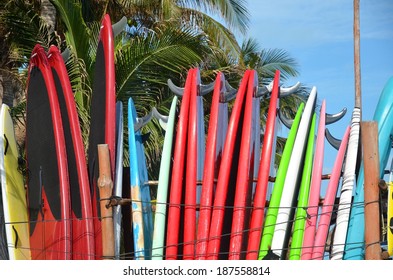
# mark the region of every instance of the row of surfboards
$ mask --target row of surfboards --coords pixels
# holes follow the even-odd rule
[[[127,108],[128,142],[130,160],[129,177],[123,175],[123,148],[124,137],[123,104],[116,100],[114,67],[113,30],[109,16],[104,16],[97,51],[91,106],[91,124],[87,157],[83,145],[74,97],[63,58],[56,47],[51,47],[47,53],[39,44],[33,50],[30,61],[27,91],[26,126],[26,177],[19,170],[20,158],[15,139],[12,120],[7,105],[1,107],[0,138],[1,202],[0,259],[103,259],[102,242],[100,200],[97,184],[98,174],[97,144],[108,144],[115,197],[131,197],[131,208],[118,205],[113,208],[115,259],[195,259],[204,260],[227,259],[325,259],[325,243],[330,230],[334,202],[342,179],[341,191],[331,259],[364,259],[364,192],[362,167],[357,171],[360,113],[359,107],[354,109],[352,120],[340,142],[336,143],[338,151],[322,208],[318,207],[320,194],[325,134],[325,126],[338,120],[346,113],[327,115],[325,100],[320,108],[318,125],[316,107],[317,94],[315,86],[311,91],[306,103],[300,105],[292,122],[279,117],[279,99],[296,90],[298,85],[292,88],[281,88],[279,70],[270,85],[259,87],[257,73],[253,70],[246,71],[237,90],[230,87],[222,73],[218,74],[215,82],[209,86],[202,86],[198,67],[189,70],[183,89],[168,83],[175,95],[168,116],[162,116],[154,108],[147,118],[138,118],[132,98],[128,100]],[[155,207],[153,212],[141,128],[153,115],[158,119],[165,132]],[[383,90],[374,118],[379,126],[380,166],[386,166],[390,152],[393,123],[393,78]],[[272,173],[278,120],[283,120],[290,129],[267,206],[269,177]],[[269,97],[266,127],[261,140],[260,102]],[[204,95],[213,92],[207,130],[205,128]],[[393,254],[393,230],[388,230],[388,253]],[[388,221],[392,220],[392,196],[390,187]],[[234,102],[230,111],[228,102]]]

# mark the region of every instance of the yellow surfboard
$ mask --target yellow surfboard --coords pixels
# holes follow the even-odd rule
[[[391,164],[389,180],[388,191],[388,202],[387,221],[387,240],[388,250],[389,256],[393,256],[393,159]]]
[[[29,234],[28,214],[27,207],[26,193],[23,176],[18,167],[18,162],[19,152],[15,137],[14,125],[10,113],[10,109],[6,104],[2,104],[0,112],[0,170],[1,186],[6,234],[9,259],[13,260],[26,259],[31,259],[30,251]]]

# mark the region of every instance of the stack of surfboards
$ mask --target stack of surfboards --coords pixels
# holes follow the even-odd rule
[[[63,57],[57,47],[52,46],[47,52],[39,45],[35,46],[31,56],[28,72],[26,122],[26,172],[22,173],[10,110],[4,103],[0,110],[0,259],[103,259],[100,201],[98,186],[98,144],[107,144],[110,152],[111,178],[114,183],[113,195],[119,197],[129,195],[131,206],[125,218],[121,205],[113,208],[115,259],[127,257],[139,260],[151,259],[155,260],[280,259],[326,259],[325,246],[331,228],[333,207],[343,174],[336,234],[332,243],[332,259],[364,259],[363,183],[364,177],[361,166],[357,179],[356,190],[354,184],[356,172],[359,132],[359,108],[354,109],[351,125],[347,127],[341,141],[328,139],[337,149],[336,160],[332,169],[323,203],[320,202],[326,126],[342,118],[346,110],[336,115],[326,114],[326,103],[324,99],[317,114],[317,88],[313,87],[305,103],[301,103],[293,120],[289,121],[279,114],[279,102],[288,92],[296,91],[298,85],[290,89],[280,88],[280,72],[276,71],[274,79],[269,86],[260,86],[256,70],[246,70],[238,88],[234,89],[226,82],[223,73],[218,73],[215,81],[209,86],[202,85],[199,68],[189,69],[183,89],[167,82],[175,94],[167,117],[159,114],[155,107],[147,117],[138,117],[135,100],[129,98],[128,103],[116,102],[113,31],[109,15],[103,18],[98,44],[91,102],[91,123],[87,155],[83,144],[77,109]],[[154,212],[152,205],[144,144],[146,138],[141,129],[154,115],[165,131]],[[390,79],[382,92],[374,118],[378,122],[381,177],[388,160],[393,136],[392,106],[393,79]],[[274,165],[277,124],[280,119],[288,126],[289,131],[270,197],[267,192]],[[268,99],[269,104],[265,126],[261,135],[260,106],[262,99]],[[125,138],[128,142],[129,162],[129,178],[123,175],[123,155]],[[210,118],[205,129],[204,100],[207,94],[211,94]],[[392,225],[393,205],[391,182],[389,189],[388,222]],[[393,254],[393,231],[388,229],[388,253]],[[127,115],[127,130],[123,129],[123,115]],[[356,191],[352,205],[352,188]],[[230,109],[228,104],[234,100]]]

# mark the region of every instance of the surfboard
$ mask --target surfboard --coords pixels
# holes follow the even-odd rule
[[[113,33],[111,22],[109,15],[105,15],[102,21],[101,26],[97,51],[94,73],[93,90],[91,100],[89,145],[88,148],[88,170],[92,203],[94,228],[95,234],[95,249],[96,259],[102,259],[102,236],[99,203],[99,195],[97,186],[98,172],[98,157],[97,144],[107,144],[109,149],[112,174],[112,180],[114,179],[115,161],[115,138],[116,116],[116,104],[115,81]]]
[[[344,255],[344,259],[353,260],[364,259],[364,196],[364,171],[363,164],[362,162],[357,180],[357,184],[352,206],[348,228],[346,243]],[[393,93],[393,76],[387,82],[381,93],[374,115],[373,120],[378,123],[378,139],[380,171],[380,178],[382,178],[389,156],[391,150],[393,133]]]
[[[290,222],[293,210],[293,206],[297,198],[297,192],[300,182],[300,175],[302,171],[302,166],[301,166],[306,150],[306,145],[313,113],[315,108],[316,96],[316,87],[313,87],[307,101],[299,126],[294,144],[293,149],[289,163],[279,207],[274,233],[271,246],[273,253],[280,257],[281,259],[285,259],[286,246],[285,245],[288,241],[291,229],[291,222]]]
[[[182,239],[179,239],[182,208],[181,206],[182,202],[182,196],[184,181],[185,164],[188,129],[188,123],[191,89],[192,82],[194,73],[194,69],[189,69],[187,76],[184,91],[181,102],[181,106],[176,129],[176,135],[174,151],[173,168],[177,172],[172,172],[170,189],[168,213],[168,221],[171,221],[167,224],[166,241],[166,247],[165,258],[168,260],[174,260],[178,258],[178,247],[179,243],[182,243]]]
[[[225,77],[223,73],[218,73],[215,81],[215,85],[213,93],[207,137],[206,146],[204,171],[203,175],[199,218],[198,223],[195,259],[204,260],[206,256],[212,208],[214,194],[215,182],[218,177],[218,173],[221,162],[221,159],[228,122],[228,104],[225,99],[226,90],[225,83]]]
[[[129,98],[128,105],[128,120],[129,142],[130,170],[131,198],[132,196],[132,214],[134,237],[135,255],[136,259],[151,259],[152,248],[153,226],[152,206],[151,202],[150,189],[148,182],[148,177],[142,135],[140,130],[135,131],[135,125],[137,121],[137,113],[132,98]]]
[[[361,112],[360,108],[354,108],[351,120],[351,126],[345,166],[344,170],[339,203],[337,214],[335,231],[333,239],[333,243],[331,257],[332,260],[340,260],[343,258],[348,227],[350,213],[352,200],[353,190],[355,182],[356,170],[360,131],[360,114]]]
[[[206,259],[213,260],[220,258],[226,258],[229,250],[229,237],[231,230],[232,217],[234,194],[236,184],[237,168],[239,164],[239,159],[242,127],[243,123],[245,102],[248,82],[251,74],[251,70],[246,70],[239,87],[234,105],[231,114],[228,126],[220,167],[216,188],[211,219]]]
[[[392,161],[390,168],[389,176],[388,195],[388,202],[387,219],[388,223],[387,236],[387,252],[389,253],[389,257],[393,255],[393,158]]]
[[[123,143],[124,139],[123,135],[124,133],[123,124],[124,126],[123,117],[123,103],[119,100],[116,104],[116,154],[115,159],[116,163],[115,172],[115,176],[113,194],[118,197],[122,197],[123,187]],[[122,206],[118,205],[113,208],[114,235],[115,259],[120,259],[121,249],[121,242],[122,222],[122,218],[121,207]]]
[[[301,258],[303,260],[311,259],[312,256],[314,240],[318,215],[321,184],[322,180],[322,174],[324,155],[325,132],[326,114],[326,101],[323,99],[320,111],[318,128],[316,144],[314,157],[312,174],[311,181],[309,198],[307,210],[308,216],[305,227],[302,253]]]
[[[307,216],[307,210],[310,188],[313,163],[314,153],[315,145],[314,147],[315,137],[316,117],[316,113],[314,113],[307,142],[307,148],[305,156],[302,177],[299,190],[298,201],[293,226],[293,230],[289,254],[289,260],[300,260],[304,233]]]
[[[279,85],[280,73],[277,69],[274,79],[272,93],[270,99],[263,143],[262,153],[260,157],[258,176],[258,180],[255,191],[253,202],[253,207],[251,217],[246,259],[251,260],[256,260],[258,257],[258,253],[262,232],[263,221],[265,212],[264,209],[266,201],[266,198],[269,176],[272,155],[275,138],[275,129],[279,91]]]
[[[71,259],[71,217],[70,194],[67,165],[67,158],[61,114],[54,81],[45,50],[40,45],[36,45],[32,53],[28,70],[29,74],[27,86],[26,129],[26,161],[28,173],[27,184],[27,195],[30,229],[30,243],[32,259],[55,259],[60,260]]]
[[[166,227],[167,205],[170,175],[172,165],[173,147],[173,140],[175,124],[176,110],[178,101],[178,97],[174,95],[171,105],[166,126],[165,135],[161,158],[159,176],[157,190],[156,207],[154,219],[154,229],[152,251],[152,260],[162,260],[163,258],[164,251],[165,231]]]
[[[0,165],[1,189],[2,207],[1,211],[3,212],[5,233],[4,240],[6,246],[7,254],[6,258],[0,259],[21,260],[31,259],[29,236],[28,213],[27,208],[26,193],[23,175],[19,167],[18,160],[20,155],[15,137],[14,128],[14,124],[10,114],[10,109],[6,104],[2,104],[0,111]]]
[[[295,117],[290,129],[283,152],[279,167],[277,171],[276,179],[270,201],[268,210],[266,214],[264,226],[261,239],[259,252],[258,259],[263,259],[267,254],[269,249],[270,249],[276,223],[277,216],[284,185],[285,180],[288,169],[289,162],[293,149],[293,147],[304,107],[304,103],[301,103],[298,109]]]
[[[48,55],[48,59],[53,75],[62,118],[64,136],[67,154],[68,173],[70,185],[71,213],[72,223],[72,259],[94,259],[94,234],[92,218],[93,217],[89,183],[84,148],[75,101],[68,75],[63,59],[59,50],[56,46],[52,46],[49,50]]]
[[[255,106],[259,108],[260,102],[260,98],[256,97],[258,85],[258,77],[256,71],[252,70],[250,72],[245,99],[243,123],[242,127],[239,157],[242,163],[238,165],[237,172],[235,195],[233,207],[231,232],[230,239],[229,254],[228,258],[231,260],[237,260],[241,258],[247,248],[247,239],[248,235],[245,230],[248,226],[251,204],[252,189],[253,185],[254,173],[253,171],[254,161],[259,160],[259,155],[259,151],[255,151],[256,134],[259,141],[260,133],[260,129],[257,129],[253,124],[256,120],[252,119],[254,118]]]
[[[337,154],[335,162],[333,167],[325,196],[322,207],[320,216],[318,222],[318,226],[316,230],[314,243],[311,260],[322,260],[324,256],[326,240],[329,232],[331,219],[333,211],[334,202],[336,197],[339,181],[341,177],[342,167],[344,163],[344,159],[346,152],[348,144],[348,140],[350,131],[350,127],[348,126],[341,141],[341,144]]]

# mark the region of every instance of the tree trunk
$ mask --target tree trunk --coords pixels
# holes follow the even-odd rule
[[[50,33],[52,33],[54,31],[56,22],[56,9],[49,0],[41,0],[41,16],[46,22],[49,26]]]

